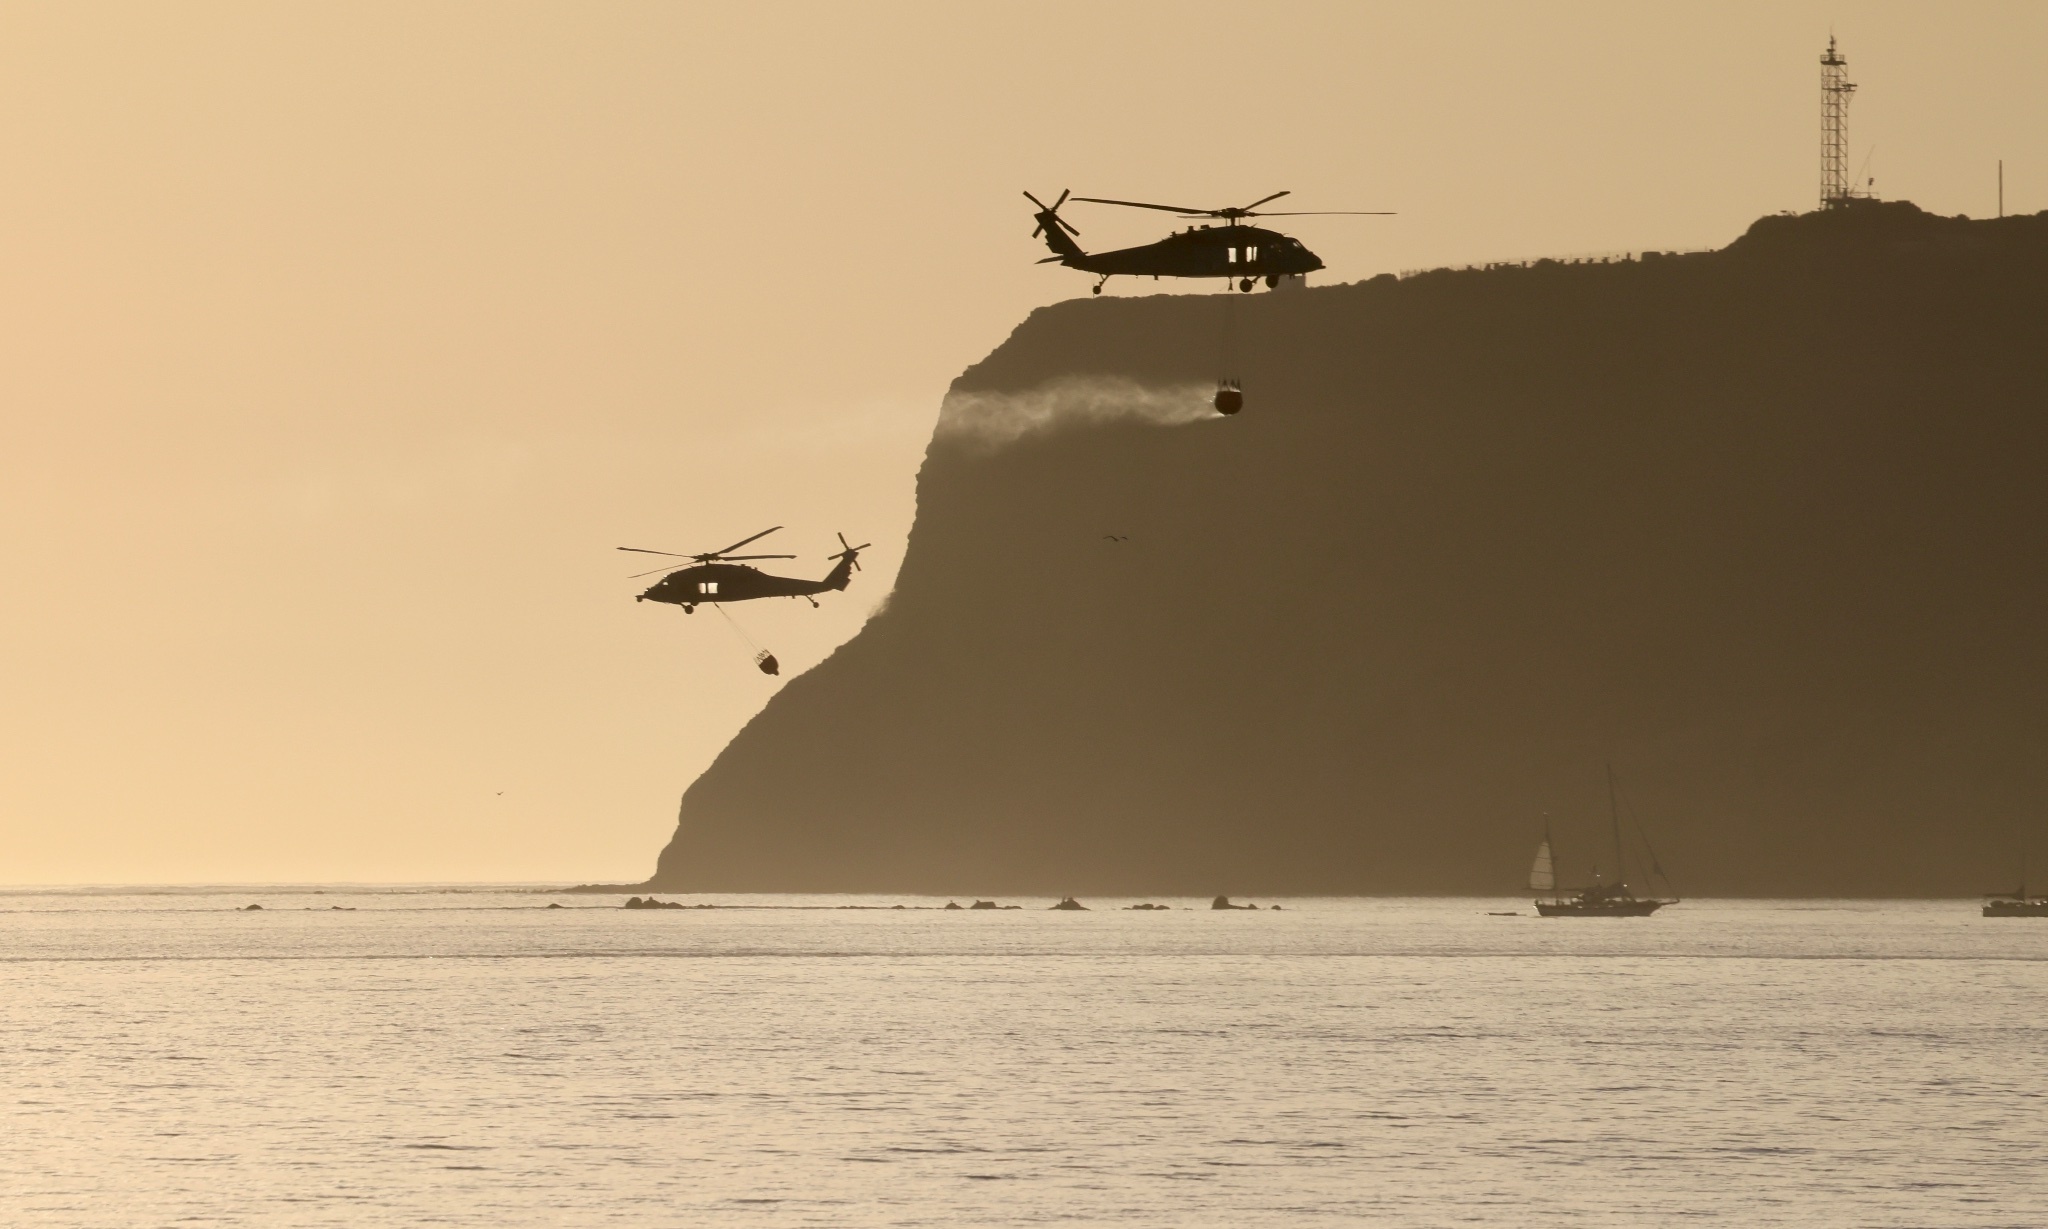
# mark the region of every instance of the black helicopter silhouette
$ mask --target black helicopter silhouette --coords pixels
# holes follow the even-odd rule
[[[1241,219],[1266,216],[1393,216],[1390,211],[1322,211],[1260,212],[1257,207],[1291,193],[1283,190],[1242,207],[1206,209],[1082,196],[1073,200],[1171,212],[1185,218],[1216,218],[1225,225],[1192,227],[1151,244],[1105,252],[1087,253],[1073,239],[1081,233],[1057,214],[1071,194],[1067,189],[1051,207],[1027,191],[1023,194],[1037,207],[1035,237],[1042,233],[1053,255],[1037,263],[1055,263],[1101,275],[1091,292],[1098,295],[1109,278],[1115,275],[1236,279],[1239,291],[1249,292],[1261,278],[1269,288],[1277,288],[1282,277],[1303,274],[1324,268],[1324,262],[1298,240],[1278,232],[1242,224]]]
[[[816,607],[815,593],[847,589],[852,571],[859,569],[858,554],[872,544],[850,545],[838,534],[843,550],[827,557],[838,562],[825,578],[815,581],[769,575],[738,561],[797,558],[789,554],[733,555],[734,551],[782,528],[775,526],[717,551],[689,555],[622,546],[618,550],[686,558],[688,563],[636,574],[633,578],[665,572],[663,578],[636,597],[636,601],[652,600],[681,606],[689,614],[700,604],[717,604],[773,597],[803,597]]]

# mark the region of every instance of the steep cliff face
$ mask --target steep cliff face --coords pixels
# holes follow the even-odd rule
[[[957,382],[919,478],[919,513],[895,595],[855,640],[781,692],[689,790],[651,885],[670,890],[1211,893],[1490,892],[1515,890],[1547,812],[1571,870],[1584,869],[1606,827],[1606,762],[1682,890],[1727,894],[1968,894],[2010,876],[2019,831],[2048,827],[2048,215],[1972,223],[1897,204],[1762,221],[1722,252],[1632,262],[1500,268],[1247,296],[1230,305],[1248,408],[1230,420],[1198,413],[1217,371],[1222,295],[1069,301],[1040,311]]]

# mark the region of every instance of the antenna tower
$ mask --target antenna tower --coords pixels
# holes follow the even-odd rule
[[[1850,187],[1847,169],[1847,114],[1856,86],[1846,78],[1846,58],[1838,52],[1835,38],[1831,33],[1825,54],[1821,57],[1822,73],[1822,154],[1820,208],[1825,209],[1841,208],[1859,195]]]

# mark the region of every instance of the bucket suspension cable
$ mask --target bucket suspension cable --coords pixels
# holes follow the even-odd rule
[[[773,676],[779,674],[779,664],[774,655],[754,641],[725,609],[723,603],[713,603],[714,607],[734,632],[751,651],[754,664],[765,674]]]
[[[1216,392],[1212,404],[1218,412],[1226,415],[1233,414],[1242,408],[1243,400],[1241,385],[1236,374],[1236,320],[1237,300],[1227,281],[1222,304],[1218,348],[1219,373]]]

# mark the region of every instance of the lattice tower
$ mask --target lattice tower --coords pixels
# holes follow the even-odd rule
[[[1840,207],[1857,195],[1850,186],[1847,169],[1847,111],[1856,86],[1846,77],[1846,60],[1837,50],[1835,39],[1831,34],[1826,52],[1821,58],[1823,115],[1822,142],[1821,205],[1823,209]]]

